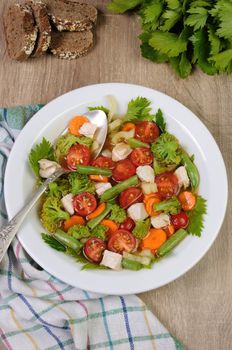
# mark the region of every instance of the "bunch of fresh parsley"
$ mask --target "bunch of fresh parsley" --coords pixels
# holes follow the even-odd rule
[[[141,19],[142,32],[140,36],[141,42],[141,50],[142,56],[156,63],[168,62],[178,75],[182,78],[186,78],[192,72],[194,65],[198,66],[205,73],[211,75],[224,72],[228,74],[232,74],[232,0],[125,0],[112,0],[108,5],[108,10],[118,13],[123,13],[128,10],[136,9]]]

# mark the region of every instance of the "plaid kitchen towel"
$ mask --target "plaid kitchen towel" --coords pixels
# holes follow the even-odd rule
[[[140,299],[134,295],[126,296],[111,296],[99,295],[69,286],[41,269],[28,255],[22,247],[16,237],[0,265],[0,338],[3,345],[10,350],[69,350],[73,349],[84,350],[92,349],[129,350],[183,350],[182,346],[163,326]],[[30,117],[43,106],[41,105],[30,106],[5,109],[0,109],[0,201],[0,214],[1,226],[7,222],[7,215],[5,210],[3,194],[3,186],[4,170],[10,150],[18,134]]]

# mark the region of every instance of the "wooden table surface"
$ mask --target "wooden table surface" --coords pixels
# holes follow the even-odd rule
[[[60,60],[50,55],[39,59],[32,59],[25,63],[14,62],[9,59],[6,50],[2,21],[0,23],[0,106],[12,106],[20,104],[45,103],[62,94],[76,88],[86,85],[107,82],[123,82],[139,84],[159,90],[173,97],[189,108],[203,121],[215,138],[222,152],[227,167],[229,182],[232,172],[232,77],[224,76],[218,76],[210,77],[197,70],[186,80],[179,79],[166,64],[156,65],[144,59],[140,56],[138,35],[140,31],[138,18],[134,15],[115,15],[100,13],[96,34],[96,45],[89,55],[83,58],[72,61]],[[169,330],[174,335],[179,338],[187,350],[232,350],[232,293],[232,234],[231,229],[232,211],[230,202],[228,206],[227,214],[219,236],[210,250],[202,260],[190,271],[174,282],[157,290],[141,294],[140,296]],[[0,13],[4,12],[10,1],[0,0]],[[99,1],[93,1],[103,12],[105,0]]]

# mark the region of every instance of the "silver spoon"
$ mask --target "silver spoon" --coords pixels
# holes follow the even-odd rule
[[[17,232],[22,223],[29,212],[44,192],[49,184],[54,181],[68,171],[61,168],[59,169],[43,182],[43,183],[34,194],[30,201],[9,221],[7,225],[3,226],[0,231],[0,261],[2,260],[10,244]],[[89,120],[89,121],[97,126],[97,128],[94,139],[96,140],[99,146],[95,149],[92,153],[93,158],[96,158],[100,153],[104,145],[106,139],[107,133],[107,118],[105,113],[99,109],[95,111],[91,111],[84,114]],[[67,132],[67,128],[61,133],[63,134]]]

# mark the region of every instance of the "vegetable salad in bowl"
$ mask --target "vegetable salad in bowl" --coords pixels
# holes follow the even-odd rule
[[[168,132],[163,114],[160,109],[153,115],[148,101],[144,96],[129,101],[126,113],[121,116],[115,116],[104,106],[89,107],[90,110],[103,110],[108,118],[108,132],[106,141],[100,155],[94,160],[92,154],[98,145],[95,139],[96,127],[84,116],[75,116],[70,120],[67,133],[59,137],[53,145],[44,138],[41,143],[30,151],[29,162],[40,182],[52,175],[58,168],[62,167],[68,170],[63,176],[50,184],[42,200],[39,214],[43,227],[48,232],[42,234],[43,240],[53,248],[72,256],[79,262],[83,263],[82,269],[108,269],[119,270],[123,269],[136,270],[151,268],[152,264],[169,253],[189,234],[201,236],[206,208],[206,201],[198,193],[200,177],[192,155],[191,156],[185,151],[176,137]]]

